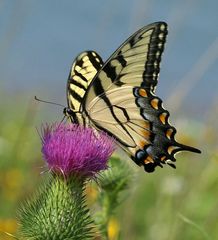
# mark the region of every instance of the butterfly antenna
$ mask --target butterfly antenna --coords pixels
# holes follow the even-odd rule
[[[66,116],[64,115],[60,123],[63,123],[64,119],[65,121]]]
[[[64,105],[53,102],[47,101],[40,99],[36,96],[35,95],[34,99],[40,102],[42,102],[55,105],[60,106],[65,108],[65,106]]]

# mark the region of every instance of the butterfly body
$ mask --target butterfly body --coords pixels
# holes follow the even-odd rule
[[[160,67],[161,56],[163,51],[167,33],[167,24],[163,22],[157,22],[144,27],[136,32],[119,47],[105,63],[97,53],[93,51],[87,51],[80,54],[75,60],[72,66],[68,80],[67,89],[68,108],[64,109],[64,113],[75,123],[91,126],[98,130],[103,130],[116,139],[118,144],[122,147],[137,165],[144,166],[145,171],[150,172],[154,171],[156,166],[161,166],[166,163],[174,168],[175,157],[174,156],[176,152],[185,150],[195,152],[200,152],[199,150],[179,143],[175,140],[176,129],[168,123],[169,112],[163,108],[161,99],[155,95],[155,90],[157,83]]]

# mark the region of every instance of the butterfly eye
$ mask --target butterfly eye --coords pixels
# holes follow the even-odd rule
[[[72,111],[73,110],[71,110],[67,107],[66,106],[63,110],[63,114],[67,117],[69,117]]]
[[[66,116],[71,116],[74,112],[74,111],[67,107],[66,106],[63,110],[63,114]]]
[[[67,109],[66,106],[63,110],[63,113],[66,117],[67,113]]]

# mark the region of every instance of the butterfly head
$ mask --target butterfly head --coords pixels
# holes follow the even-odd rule
[[[83,120],[84,118],[82,117],[82,113],[78,111],[75,111],[68,107],[65,107],[63,110],[64,117],[65,115],[68,119],[69,117],[72,123],[80,124],[83,124]]]
[[[67,117],[69,117],[73,115],[74,113],[75,112],[68,107],[65,107],[63,110],[63,114]]]
[[[74,121],[75,117],[74,117],[76,114],[73,110],[68,107],[65,107],[63,110],[64,117],[65,116],[68,118],[72,119],[72,122],[76,122]]]

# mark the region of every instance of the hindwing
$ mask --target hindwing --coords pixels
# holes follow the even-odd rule
[[[168,120],[169,116],[169,112],[163,108],[161,99],[151,93],[146,88],[138,87],[125,86],[107,91],[101,96],[96,97],[88,106],[87,112],[92,123],[100,130],[106,131],[109,135],[113,136],[124,150],[128,153],[134,162],[140,166],[144,166],[145,171],[150,172],[154,171],[155,167],[166,163],[175,168],[175,159],[174,155],[179,151],[185,150],[195,152],[199,152],[199,150],[179,143],[174,138],[176,131],[174,127],[170,125]]]

